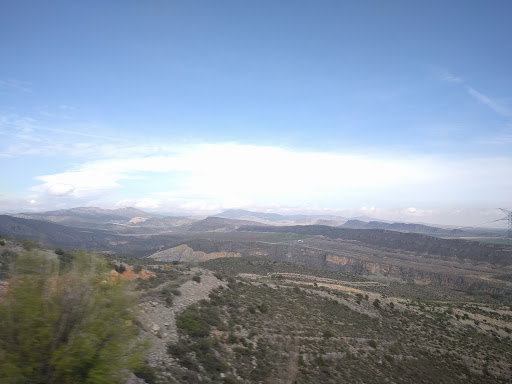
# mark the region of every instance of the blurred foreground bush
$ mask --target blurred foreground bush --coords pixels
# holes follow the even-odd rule
[[[8,290],[0,299],[0,383],[122,383],[131,368],[137,367],[141,362],[146,346],[137,339],[137,331],[134,324],[136,297],[125,282],[109,280],[108,263],[99,256],[83,252],[75,253],[70,263],[61,263],[57,257],[51,257],[39,251],[32,251],[18,257],[14,266]]]

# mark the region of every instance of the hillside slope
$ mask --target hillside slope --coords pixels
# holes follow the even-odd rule
[[[322,236],[333,239],[340,239],[360,242],[366,244],[385,248],[437,255],[443,257],[452,257],[484,262],[499,265],[512,265],[511,250],[505,246],[493,244],[487,244],[458,239],[443,239],[416,233],[407,233],[374,229],[363,230],[359,229],[338,228],[316,225],[308,225],[306,226],[294,226],[268,227],[263,230],[267,232],[292,233],[303,235]],[[244,226],[238,230],[242,231],[263,231],[260,227]]]

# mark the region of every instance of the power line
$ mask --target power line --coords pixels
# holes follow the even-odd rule
[[[488,224],[500,221],[502,221],[505,219],[496,219],[498,220],[494,220],[481,223],[468,226],[463,226],[457,227],[457,229],[461,229],[470,228],[479,227]]]
[[[507,210],[502,208],[498,208],[506,214],[506,217],[498,220],[507,220],[508,222],[508,232],[507,237],[509,245],[512,240],[512,211]]]
[[[496,222],[503,221],[507,221],[508,223],[508,231],[506,239],[507,239],[508,245],[510,245],[512,241],[512,211],[507,210],[502,208],[497,208],[499,209],[503,212],[504,212],[506,216],[502,218],[475,225],[462,227],[457,227],[457,229],[473,228],[476,227]]]

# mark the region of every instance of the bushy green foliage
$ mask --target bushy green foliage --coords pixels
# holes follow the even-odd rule
[[[218,382],[221,378],[220,374],[227,371],[229,367],[220,357],[217,351],[219,347],[219,341],[209,335],[213,327],[218,327],[222,325],[219,309],[206,300],[201,300],[197,305],[193,305],[176,317],[176,324],[179,330],[188,336],[181,338],[180,343],[168,345],[168,353],[178,360],[181,366],[193,371],[199,372],[201,367]]]
[[[118,265],[114,265],[114,270],[117,272],[121,274],[125,272],[126,270],[126,268],[124,264],[116,264]]]
[[[148,384],[155,384],[157,381],[157,374],[154,368],[147,364],[147,363],[142,365],[136,369],[134,371],[135,376],[142,379]]]
[[[262,313],[267,313],[269,309],[268,305],[264,303],[262,303],[262,304],[258,306],[259,311]]]
[[[186,310],[176,318],[176,323],[177,327],[183,329],[189,336],[196,337],[205,337],[209,335],[210,330],[208,324],[202,320],[198,314],[190,310]]]
[[[29,251],[35,249],[41,248],[40,244],[28,239],[25,239],[21,241],[21,244],[25,250]]]
[[[17,256],[17,253],[11,250],[4,250],[0,255],[0,279],[4,279],[8,278],[11,264],[13,263]]]
[[[323,335],[324,338],[330,338],[335,336],[333,332],[331,331],[333,330],[328,329],[326,330],[324,330]]]
[[[9,282],[9,290],[0,303],[0,383],[122,383],[128,368],[136,366],[140,361],[145,346],[136,341],[136,330],[133,324],[134,316],[133,307],[136,299],[122,282],[109,282],[107,263],[98,256],[82,252],[76,254],[68,270],[60,274],[59,261],[36,251],[18,257],[15,268],[16,273]]]
[[[65,271],[71,264],[72,261],[74,257],[74,255],[72,252],[64,250],[60,248],[57,248],[54,252],[58,257],[60,264],[60,266],[61,272]]]
[[[173,299],[173,293],[169,288],[165,288],[161,290],[161,296],[168,307],[172,306],[174,300]]]

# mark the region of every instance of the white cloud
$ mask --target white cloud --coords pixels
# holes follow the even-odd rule
[[[497,113],[505,117],[512,118],[512,109],[508,106],[506,102],[496,100],[478,91],[474,88],[469,85],[461,78],[453,74],[446,70],[439,70],[440,79],[450,83],[461,84],[461,86],[464,86],[468,94],[481,103],[487,106],[493,110]]]
[[[428,165],[428,160],[401,161],[390,157],[371,157],[365,155],[299,152],[273,147],[252,146],[228,143],[190,146],[168,154],[114,158],[86,162],[70,171],[36,177],[44,183],[32,188],[37,192],[45,192],[55,195],[61,194],[72,195],[79,198],[89,195],[96,195],[123,188],[124,182],[140,180],[139,189],[146,189],[146,193],[158,193],[160,197],[211,199],[231,207],[272,200],[290,200],[294,203],[324,197],[330,199],[351,196],[356,189],[386,188],[404,186],[412,182],[421,184],[439,178]],[[163,185],[164,190],[152,190],[153,184]]]
[[[466,89],[469,94],[477,100],[490,108],[500,115],[507,117],[512,117],[512,112],[510,108],[504,103],[493,99],[488,96],[481,93],[469,86],[467,86]]]
[[[454,75],[448,71],[446,70],[441,70],[440,72],[440,76],[441,80],[448,82],[453,83],[459,84],[464,82],[462,78],[459,77]]]
[[[149,146],[132,148],[115,157],[85,162],[68,171],[36,177],[42,183],[31,188],[39,202],[44,195],[75,200],[77,205],[92,201],[101,204],[116,202],[121,206],[134,205],[140,208],[170,211],[209,213],[225,208],[278,207],[314,208],[318,210],[360,206],[383,208],[402,205],[408,208],[393,212],[394,217],[420,218],[432,213],[423,208],[427,203],[444,201],[457,202],[492,200],[507,201],[507,191],[512,190],[512,181],[502,175],[512,174],[512,160],[493,158],[455,160],[438,156],[418,156],[402,154],[371,154],[306,152],[267,146],[244,145],[233,143],[217,143],[153,148]]]
[[[63,123],[56,115],[48,113],[40,113],[36,116],[28,115],[21,115],[14,113],[0,114],[0,157],[21,157],[27,155],[33,156],[38,155],[50,157],[67,156],[79,157],[92,156],[103,157],[119,151],[119,148],[129,149],[130,147],[122,136],[107,136],[105,127],[89,124],[78,124],[67,121]]]
[[[32,93],[31,84],[27,82],[16,80],[18,79],[8,78],[10,79],[0,80],[0,90],[11,93],[13,92],[20,93]]]
[[[149,198],[143,198],[141,199],[127,199],[121,200],[115,203],[115,206],[120,207],[133,207],[141,209],[155,210],[161,208],[161,202],[159,199]]]
[[[47,192],[51,195],[58,196],[62,196],[71,194],[75,189],[74,185],[68,184],[54,183],[56,184],[52,184],[47,188]]]
[[[46,193],[55,196],[69,196],[77,198],[91,197],[100,194],[105,191],[113,189],[119,186],[117,182],[120,178],[119,174],[109,173],[108,169],[97,171],[93,169],[82,168],[75,171],[71,171],[50,175],[35,177],[44,183],[30,188],[37,193]]]

